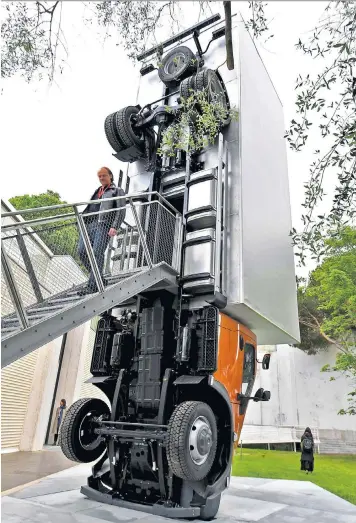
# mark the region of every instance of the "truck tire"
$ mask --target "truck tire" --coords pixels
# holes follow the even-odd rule
[[[139,109],[134,106],[128,106],[114,113],[114,123],[116,132],[119,139],[123,144],[124,148],[128,148],[135,145],[143,149],[144,145],[144,139],[142,133],[135,132],[133,125],[132,117],[139,113]]]
[[[159,77],[164,84],[168,86],[168,85],[179,82],[180,79],[188,77],[196,68],[196,58],[193,52],[187,46],[179,46],[169,52],[163,57],[161,66],[160,66],[158,71]]]
[[[205,521],[209,521],[213,519],[216,515],[219,509],[221,498],[221,494],[220,494],[212,499],[208,499],[206,500],[205,505],[201,506],[200,519]]]
[[[194,481],[198,481],[207,476],[213,464],[216,452],[217,442],[217,429],[216,420],[213,412],[209,406],[203,402],[191,401],[186,401],[177,406],[170,419],[168,426],[167,446],[166,447],[168,464],[175,475],[182,479]]]
[[[227,114],[227,118],[222,122],[223,127],[230,123],[230,117],[228,114],[230,107],[226,89],[222,80],[220,76],[215,71],[210,69],[205,70],[201,71],[195,76],[194,87],[197,91],[202,91],[206,90],[208,97],[208,101],[210,101],[218,99],[219,101],[226,110]]]
[[[192,90],[195,90],[195,75],[193,75],[183,80],[180,85],[180,97],[183,98],[187,98],[192,94]]]
[[[93,417],[98,417],[104,414],[110,416],[110,410],[106,403],[100,399],[90,398],[84,398],[78,400],[71,405],[62,423],[59,438],[59,444],[64,455],[70,460],[82,463],[89,463],[99,458],[106,448],[105,443],[99,437],[92,432],[96,425],[93,421]]]
[[[112,113],[106,117],[104,125],[105,134],[108,141],[113,150],[118,153],[123,149],[123,145],[118,136],[116,132],[114,119],[116,113]]]

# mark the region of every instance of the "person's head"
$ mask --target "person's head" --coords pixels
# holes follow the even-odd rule
[[[103,187],[110,185],[113,181],[113,174],[109,168],[107,167],[104,167],[100,168],[97,174],[100,182]]]
[[[311,434],[311,430],[308,426],[305,430],[305,433],[309,433],[311,436],[312,432]]]
[[[61,399],[60,404],[61,407],[66,407],[66,400],[65,399]]]

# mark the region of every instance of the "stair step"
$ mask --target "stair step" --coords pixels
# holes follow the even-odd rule
[[[69,297],[58,298],[51,300],[50,301],[49,299],[48,304],[54,305],[52,304],[64,304],[70,302],[74,302],[83,299],[83,296],[71,296]]]
[[[46,304],[42,307],[37,307],[28,311],[28,315],[34,313],[34,314],[42,312],[49,312],[59,310],[62,308],[60,304],[51,306],[50,306]]]
[[[15,325],[17,326],[1,328],[1,335],[6,334],[17,331],[19,329],[19,325]]]
[[[27,315],[28,319],[31,320],[35,320],[43,318],[46,314],[45,312],[42,314],[31,314],[31,312],[28,312]],[[18,323],[18,318],[14,317],[16,318],[12,318],[4,319],[2,323],[6,325],[12,323]]]

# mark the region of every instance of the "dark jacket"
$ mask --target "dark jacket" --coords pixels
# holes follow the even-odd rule
[[[94,212],[105,211],[113,209],[118,209],[118,212],[109,212],[98,214],[98,223],[104,223],[113,228],[118,229],[125,218],[126,212],[125,204],[126,205],[124,197],[123,199],[107,201],[108,199],[125,195],[125,193],[121,187],[117,187],[113,182],[104,192],[101,199],[102,201],[100,205],[99,204],[95,205],[96,209]],[[85,214],[91,212],[90,205],[87,205],[82,214]],[[97,200],[98,188],[92,196],[90,200]]]
[[[314,447],[314,440],[311,432],[305,431],[301,438],[301,451],[302,449],[301,461],[313,461]],[[311,452],[304,451],[303,446],[303,442],[305,438],[310,438],[312,441],[313,446]]]

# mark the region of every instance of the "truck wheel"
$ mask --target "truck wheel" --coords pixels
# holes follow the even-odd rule
[[[104,127],[106,137],[110,145],[113,149],[114,151],[118,153],[123,149],[123,145],[120,141],[117,135],[115,127],[114,118],[116,113],[115,113],[108,115],[105,120]]]
[[[100,399],[90,398],[83,398],[72,404],[67,413],[62,423],[60,431],[59,441],[62,451],[67,458],[73,461],[84,463],[88,463],[94,461],[99,458],[106,448],[105,442],[102,441],[99,436],[94,433],[94,429],[99,426],[94,419],[102,415],[110,415],[110,410],[106,403]]]
[[[140,132],[135,130],[134,125],[134,117],[138,114],[139,110],[136,106],[128,106],[114,113],[115,127],[119,139],[123,144],[125,149],[135,145],[139,147],[144,147],[144,143],[143,134]]]
[[[206,477],[212,467],[216,452],[217,442],[217,431],[216,420],[213,411],[206,403],[194,401],[186,401],[176,407],[170,419],[168,426],[168,436],[166,449],[168,463],[174,474],[182,479],[197,481]]]
[[[180,97],[185,99],[190,97],[192,93],[195,89],[195,75],[192,75],[181,82],[179,90],[180,90]]]
[[[226,112],[227,117],[222,123],[223,127],[230,123],[230,118],[228,113],[230,106],[228,98],[226,89],[222,80],[219,76],[215,71],[210,69],[205,70],[201,71],[195,76],[194,86],[197,91],[202,91],[206,90],[208,98],[208,101],[217,101],[223,107]]]
[[[205,503],[206,504],[201,507],[200,518],[201,520],[207,521],[212,520],[216,515],[219,509],[221,498],[221,494],[220,494],[212,499],[207,499]]]
[[[187,76],[196,70],[196,58],[193,52],[187,46],[179,46],[169,52],[163,57],[161,66],[159,68],[158,73],[161,80],[165,85],[169,85],[173,83],[177,83],[180,79]]]

